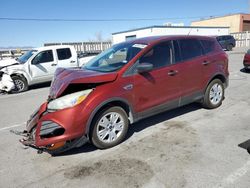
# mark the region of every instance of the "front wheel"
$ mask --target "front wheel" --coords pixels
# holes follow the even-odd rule
[[[20,76],[12,76],[12,79],[15,85],[15,87],[12,91],[12,93],[18,93],[23,92],[27,90],[28,90],[28,85],[27,81],[24,77]]]
[[[129,123],[127,113],[120,107],[111,107],[105,109],[98,114],[94,120],[92,126],[93,124],[93,129],[92,129],[90,138],[92,143],[98,148],[103,149],[109,148],[114,146],[117,145],[123,141],[126,135],[128,128]]]
[[[207,87],[204,97],[202,105],[204,105],[202,106],[209,109],[213,109],[219,107],[221,105],[224,98],[224,86],[221,80],[217,79],[214,79]]]

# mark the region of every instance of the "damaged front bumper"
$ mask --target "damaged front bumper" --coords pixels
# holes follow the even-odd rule
[[[27,146],[38,150],[38,153],[45,151],[52,154],[58,154],[60,153],[76,147],[79,147],[88,142],[88,138],[84,135],[84,130],[80,123],[80,119],[74,118],[75,110],[79,110],[77,109],[71,108],[58,111],[54,112],[47,112],[47,103],[44,103],[41,107],[32,114],[27,122],[25,131],[21,133],[23,137],[20,141],[24,146]]]
[[[41,152],[46,151],[46,148],[44,147],[36,147],[35,142],[34,136],[35,130],[31,133],[26,132],[28,131],[23,131],[22,133],[14,132],[15,134],[23,136],[23,138],[19,140],[24,146],[30,147],[37,150],[39,154],[40,153],[43,153]]]
[[[19,140],[24,146],[27,146],[37,150],[39,154],[46,150],[46,147],[37,147],[35,143],[36,129],[37,123],[39,119],[39,113],[40,109],[42,111],[46,109],[46,104],[43,104],[41,107],[34,111],[34,112],[30,117],[26,124],[26,130],[25,130],[22,132],[13,132],[17,135],[23,136],[23,138]]]

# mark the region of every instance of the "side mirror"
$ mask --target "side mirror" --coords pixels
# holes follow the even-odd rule
[[[140,73],[148,72],[152,70],[153,68],[153,64],[149,63],[140,63],[137,67],[137,72]]]

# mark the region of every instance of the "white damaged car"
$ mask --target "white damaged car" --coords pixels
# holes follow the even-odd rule
[[[9,74],[13,80],[15,84],[16,88],[16,92],[22,92],[27,90],[30,85],[51,81],[53,77],[54,73],[58,67],[67,68],[76,68],[80,67],[95,56],[78,59],[76,51],[73,46],[65,45],[56,45],[52,46],[36,48],[27,52],[18,58],[16,59],[6,59],[0,61],[0,69]]]

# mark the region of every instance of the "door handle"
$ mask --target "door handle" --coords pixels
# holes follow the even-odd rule
[[[73,60],[71,61],[69,62],[71,63],[75,63],[75,61]]]
[[[206,66],[206,65],[210,64],[210,61],[203,61],[203,63],[202,64]]]
[[[54,63],[52,64],[51,65],[51,66],[55,66],[58,65]]]
[[[177,70],[170,70],[168,73],[169,76],[174,76],[179,73],[178,72]]]

